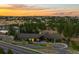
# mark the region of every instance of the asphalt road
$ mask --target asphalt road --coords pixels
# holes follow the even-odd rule
[[[12,49],[13,53],[16,54],[41,54],[39,53],[38,52],[26,49],[13,45],[7,44],[0,42],[0,47],[4,49],[4,50],[6,53],[8,49]]]
[[[41,53],[31,50],[22,48],[18,46],[16,46],[12,44],[13,45],[1,42],[0,43],[0,47],[4,49],[4,50],[6,53],[8,49],[12,49],[13,53],[16,54],[39,54]],[[58,43],[59,44],[55,44],[53,45],[56,51],[56,54],[71,54],[69,50],[68,51],[68,46],[66,44]],[[27,47],[26,46],[26,48],[27,48]]]

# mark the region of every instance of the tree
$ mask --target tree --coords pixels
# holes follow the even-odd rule
[[[10,49],[9,48],[7,54],[13,54],[13,51]]]
[[[56,26],[57,30],[59,34],[62,34],[64,26],[64,23],[58,23]]]
[[[39,33],[39,30],[43,30],[46,29],[45,23],[43,23],[40,21],[35,22],[35,24],[32,20],[32,22],[25,22],[24,24],[20,25],[20,32],[27,33]]]
[[[70,41],[71,38],[74,34],[74,29],[73,31],[74,27],[73,24],[70,22],[64,24],[63,34],[66,40],[66,42],[69,46],[71,39]]]
[[[15,36],[16,32],[13,28],[13,26],[9,26],[9,29],[8,34],[11,35]]]
[[[79,34],[79,23],[74,23],[74,32],[75,36],[78,36]]]

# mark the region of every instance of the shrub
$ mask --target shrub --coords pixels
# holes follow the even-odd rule
[[[10,49],[9,48],[7,54],[13,54],[13,51]]]
[[[0,48],[0,54],[5,54],[5,53],[3,49],[4,48]]]

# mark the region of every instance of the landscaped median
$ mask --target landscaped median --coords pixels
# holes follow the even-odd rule
[[[18,47],[23,49],[32,51],[37,53],[38,54],[45,54],[45,52],[43,52],[33,49],[26,47],[21,46],[17,45],[16,45],[9,43],[2,41],[0,41],[0,43],[8,44],[9,45]]]

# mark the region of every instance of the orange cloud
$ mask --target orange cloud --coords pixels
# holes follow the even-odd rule
[[[0,16],[61,16],[59,15],[63,16],[67,15],[65,16],[79,16],[79,10],[73,9],[60,9],[62,8],[58,9],[51,8],[53,9],[48,9],[40,7],[31,6],[19,4],[4,4],[2,5],[1,3],[0,8]]]

